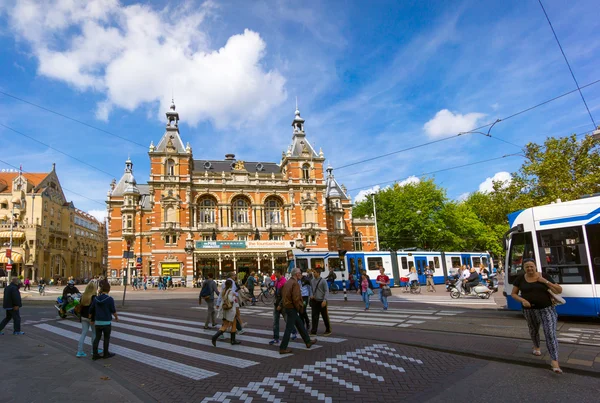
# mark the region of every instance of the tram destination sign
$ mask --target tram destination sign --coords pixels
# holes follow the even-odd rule
[[[244,249],[247,247],[245,241],[196,241],[196,249]]]

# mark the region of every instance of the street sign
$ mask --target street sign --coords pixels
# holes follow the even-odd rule
[[[7,271],[8,270],[11,270],[12,268],[12,264],[8,263],[6,266]]]
[[[137,259],[137,263],[142,263],[142,257],[138,257]]]
[[[136,268],[142,268],[142,265],[139,261],[136,265]]]

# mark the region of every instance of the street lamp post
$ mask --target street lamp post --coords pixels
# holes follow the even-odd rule
[[[12,200],[11,221],[10,235],[9,244],[9,251],[10,256],[8,258],[8,265],[10,269],[7,267],[7,280],[10,285],[12,274],[12,266],[13,262],[12,257],[13,235],[13,231],[15,222],[14,218],[15,218],[14,210],[15,208],[15,204],[22,205],[22,200],[16,198]]]
[[[376,204],[375,197],[376,193],[372,193],[373,201],[373,208],[375,224],[375,225],[376,247],[379,252],[380,248],[379,241],[378,230],[377,217],[376,208]]]

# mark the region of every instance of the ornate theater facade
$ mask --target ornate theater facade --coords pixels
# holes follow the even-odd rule
[[[372,250],[376,248],[374,222],[370,217],[353,220],[351,199],[335,179],[331,168],[324,169],[325,155],[312,147],[305,134],[304,121],[297,109],[292,124],[292,141],[279,162],[253,162],[239,159],[228,153],[223,160],[194,159],[191,146],[181,140],[178,115],[174,103],[166,114],[166,130],[159,143],[149,145],[150,175],[147,184],[136,183],[132,161],[126,160],[124,173],[119,181],[113,180],[106,201],[108,212],[108,276],[122,277],[124,267],[130,267],[128,273],[136,275],[171,276],[176,280],[185,279],[190,286],[193,280],[212,271],[217,279],[231,271],[244,272],[270,273],[276,268],[287,269],[289,252],[300,249],[313,251]]]

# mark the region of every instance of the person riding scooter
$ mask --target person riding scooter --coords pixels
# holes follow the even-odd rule
[[[69,280],[67,286],[64,288],[62,298],[62,302],[61,313],[65,314],[65,309],[68,304],[68,295],[80,294],[80,291],[76,288],[73,280]]]
[[[467,294],[471,292],[472,287],[474,287],[479,284],[479,274],[477,273],[475,268],[471,268],[470,271],[470,275],[466,278],[462,281],[464,281],[464,285],[465,291]]]

